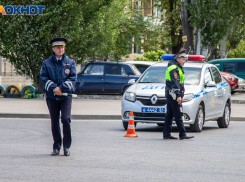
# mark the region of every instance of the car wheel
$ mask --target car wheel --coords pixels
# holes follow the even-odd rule
[[[164,126],[164,123],[157,123],[158,126]]]
[[[229,126],[230,118],[230,107],[228,103],[227,102],[224,110],[223,116],[217,120],[217,121],[219,128],[227,128]]]
[[[190,128],[192,132],[201,132],[203,127],[205,117],[204,115],[204,111],[202,105],[199,105],[195,120],[195,123],[190,125]]]
[[[123,126],[126,131],[128,127],[128,122],[126,122],[122,121]],[[135,122],[134,121],[135,129],[137,124],[136,122]]]
[[[237,92],[235,91],[231,91],[231,94],[235,94]]]

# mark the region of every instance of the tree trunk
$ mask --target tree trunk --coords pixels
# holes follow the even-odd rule
[[[208,48],[205,46],[203,46],[201,50],[201,55],[202,55],[207,58],[208,54]]]
[[[43,93],[43,86],[41,82],[40,75],[38,74],[39,75],[35,75],[34,84],[35,82],[35,93],[38,94]]]
[[[173,45],[174,45],[174,39],[175,35],[174,28],[172,25],[171,27],[170,33],[171,37],[172,46],[171,50],[172,48],[172,53],[175,53],[173,54],[177,53]],[[169,0],[170,6],[170,11],[172,14],[174,7],[174,1],[173,0]],[[172,16],[171,20],[171,24],[174,25],[174,20]]]
[[[183,36],[187,36],[187,42],[184,43],[184,49],[186,49],[187,54],[188,52],[189,54],[190,50],[192,55],[194,53],[193,38],[193,28],[191,26],[189,21],[188,20],[190,16],[190,14],[188,10],[185,5],[185,4],[190,3],[190,0],[183,0],[183,2],[181,4],[181,16],[183,31]]]
[[[219,57],[222,58],[226,58],[226,57],[228,53],[226,52],[226,48],[228,36],[229,36],[236,22],[236,18],[232,23],[227,32],[226,33],[226,34],[221,41],[220,46]]]
[[[197,33],[197,42],[196,55],[200,55],[201,51],[201,30],[202,29],[198,28]]]
[[[219,58],[225,58],[226,54],[226,49],[227,39],[228,37],[226,36],[228,35],[224,36],[225,37],[221,40],[219,54]]]

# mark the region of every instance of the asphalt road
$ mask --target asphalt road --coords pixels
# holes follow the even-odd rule
[[[60,156],[51,156],[52,148],[52,139],[49,120],[27,119],[11,119],[1,118],[0,136],[0,149],[1,153],[0,158],[0,181],[60,181],[121,181],[196,181],[223,181],[244,181],[245,175],[244,154],[245,126],[244,122],[232,122],[228,129],[218,129],[216,122],[207,122],[201,133],[191,133],[187,127],[188,135],[194,135],[196,138],[189,140],[162,140],[162,128],[155,125],[145,124],[138,124],[136,130],[137,138],[128,138],[122,137],[126,134],[119,120],[111,121],[86,121],[72,120],[72,131],[73,141],[71,149],[71,156],[67,157],[63,155],[63,150]],[[175,126],[172,134],[178,137],[178,132]]]

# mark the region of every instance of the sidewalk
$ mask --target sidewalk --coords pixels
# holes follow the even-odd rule
[[[78,98],[80,99],[73,99],[72,108],[72,119],[100,120],[121,120],[121,100],[117,99],[117,100],[93,99],[84,99]],[[0,117],[3,118],[50,118],[48,109],[46,103],[43,98],[27,99],[10,98],[6,98],[0,97]],[[232,96],[231,119],[231,121],[245,121],[245,112],[244,114],[245,106],[245,94],[236,94]]]

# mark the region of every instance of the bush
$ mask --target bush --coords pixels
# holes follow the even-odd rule
[[[160,49],[161,50],[153,51],[144,52],[142,57],[136,57],[134,61],[159,61],[163,60],[161,58],[161,56],[167,53],[165,51]]]
[[[245,58],[245,39],[244,41],[240,41],[242,42],[236,47],[238,48],[230,50],[227,56],[227,58]]]

